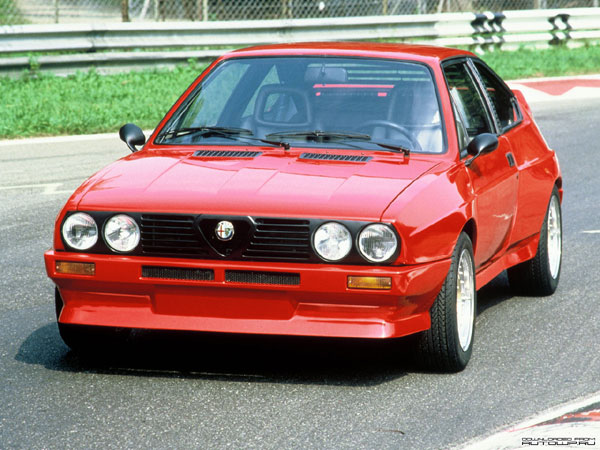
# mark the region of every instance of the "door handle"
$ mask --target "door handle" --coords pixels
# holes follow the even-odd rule
[[[515,160],[513,155],[511,152],[507,152],[506,155],[506,157],[508,161],[510,167],[514,167],[515,165]]]

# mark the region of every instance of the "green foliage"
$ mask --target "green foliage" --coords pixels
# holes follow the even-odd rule
[[[113,75],[100,75],[93,70],[67,77],[59,77],[41,72],[36,59],[31,57],[30,68],[18,79],[0,77],[0,139],[33,136],[114,132],[124,123],[133,122],[146,129],[154,128],[172,105],[204,68],[194,61],[170,71],[162,70],[135,72]],[[560,47],[540,51],[527,49],[511,52],[494,51],[485,54],[481,57],[505,79],[596,73],[600,73],[600,45],[571,49]]]
[[[14,0],[0,0],[0,25],[7,25],[22,24],[27,22],[23,17],[17,8],[15,4]]]
[[[127,122],[134,122],[143,128],[154,128],[170,107],[201,72],[201,68],[196,65],[179,67],[172,71],[147,71],[113,75],[100,75],[93,70],[64,78],[39,72],[32,60],[32,69],[28,71],[19,79],[0,77],[0,99],[2,99],[2,114],[0,114],[0,138],[10,138],[30,136],[97,133],[114,131]]]

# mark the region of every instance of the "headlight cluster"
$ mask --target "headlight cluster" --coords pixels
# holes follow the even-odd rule
[[[140,240],[140,230],[135,220],[129,216],[124,214],[118,214],[107,220],[104,226],[103,236],[106,243],[111,249],[117,252],[130,252],[136,248]],[[94,219],[89,214],[79,212],[69,216],[64,222],[62,228],[62,235],[65,242],[71,247],[78,250],[87,250],[94,246],[98,239],[98,227]]]
[[[368,225],[358,234],[357,241],[358,250],[362,257],[370,262],[377,263],[388,262],[396,252],[398,247],[398,242],[396,235],[388,225],[378,223]],[[352,249],[352,236],[347,227],[340,223],[336,222],[328,222],[321,225],[314,234],[313,239],[313,245],[316,252],[321,258],[327,261],[339,261],[346,257]]]
[[[62,228],[62,234],[65,241],[73,248],[79,250],[86,250],[95,245],[98,239],[98,229],[96,223],[92,217],[84,213],[77,213],[68,217],[65,221]]]
[[[390,263],[397,254],[400,244],[392,225],[381,223],[372,223],[348,221],[329,221],[322,223],[316,223],[312,239],[312,246],[316,255],[311,257],[311,262],[318,262],[317,257],[327,262],[343,262],[347,264],[360,264],[365,261],[377,264]],[[95,247],[95,252],[112,253],[131,253],[140,245],[141,234],[140,227],[134,218],[127,214],[117,213],[95,213],[96,220],[89,214],[82,212],[75,212],[64,220],[61,231],[64,243],[73,250],[86,251]],[[100,234],[102,238],[98,243]]]
[[[370,261],[378,263],[389,260],[396,251],[397,247],[397,240],[396,236],[389,226],[382,224],[371,224],[363,229],[358,238],[358,247],[361,255]]]
[[[134,219],[124,214],[119,214],[109,219],[104,226],[104,239],[110,248],[118,252],[128,252],[133,250],[138,244],[140,240],[140,231],[138,226]]]
[[[328,261],[337,261],[343,259],[352,250],[352,238],[349,230],[342,224],[335,222],[329,222],[320,226],[315,232],[313,240],[315,249],[319,256]]]

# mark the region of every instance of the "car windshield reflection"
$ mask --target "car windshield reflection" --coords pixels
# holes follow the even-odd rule
[[[233,139],[248,145],[262,145],[260,140],[275,136],[282,136],[298,145],[309,147],[341,146],[345,148],[374,149],[377,142],[421,152],[440,153],[444,152],[444,142],[438,98],[429,69],[422,64],[370,58],[310,57],[231,58],[222,62],[192,92],[159,133],[156,144],[196,145],[206,143],[231,145]],[[319,130],[334,130],[326,132],[333,138],[314,139]],[[244,132],[223,132],[223,130],[244,130]]]

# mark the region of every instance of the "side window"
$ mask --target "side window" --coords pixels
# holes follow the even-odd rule
[[[458,127],[465,126],[469,140],[474,137],[482,133],[489,133],[493,132],[489,117],[479,90],[464,63],[458,63],[445,66],[444,71],[450,94],[462,124],[457,124]]]
[[[511,92],[506,88],[490,70],[482,64],[476,62],[475,64],[489,97],[501,129],[506,129],[518,121],[520,117],[513,101]]]

